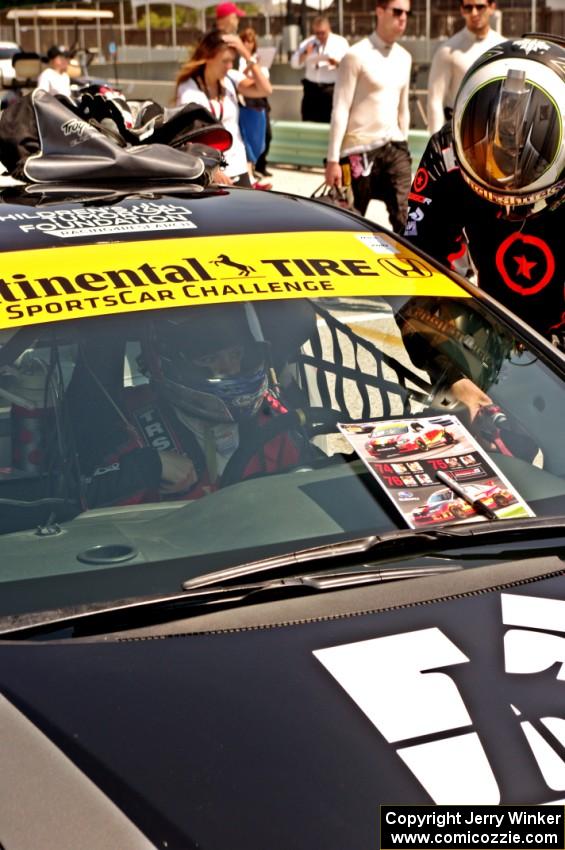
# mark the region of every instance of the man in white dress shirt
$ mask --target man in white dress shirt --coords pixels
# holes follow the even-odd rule
[[[47,52],[48,65],[40,74],[37,80],[37,88],[45,91],[53,95],[61,94],[70,97],[71,95],[71,87],[70,78],[67,70],[69,63],[69,55],[65,48],[57,46],[51,46]]]
[[[480,55],[490,48],[505,40],[503,36],[491,27],[492,17],[496,10],[496,3],[492,0],[462,0],[460,8],[465,23],[464,27],[440,45],[434,54],[429,72],[428,85],[427,114],[428,130],[432,134],[440,130],[446,121],[450,119],[455,97],[465,73]]]
[[[364,215],[371,198],[378,198],[385,201],[392,229],[403,233],[407,212],[407,198],[411,180],[411,160],[407,142],[409,126],[409,93],[411,69],[411,54],[396,42],[404,34],[410,10],[410,0],[377,0],[375,31],[352,47],[341,61],[336,81],[326,167],[326,182],[330,185],[351,184],[356,209]]]
[[[329,123],[331,117],[332,101],[338,66],[349,47],[347,40],[331,31],[330,23],[327,17],[319,16],[313,20],[311,36],[303,41],[291,57],[291,67],[295,69],[304,68],[303,89],[303,97],[301,109],[302,120],[320,123]]]

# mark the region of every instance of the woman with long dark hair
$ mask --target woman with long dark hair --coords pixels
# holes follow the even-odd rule
[[[181,105],[194,102],[204,106],[217,118],[232,135],[233,145],[226,153],[227,166],[225,172],[232,182],[242,186],[251,186],[247,165],[247,158],[239,127],[239,108],[238,95],[260,98],[271,94],[272,88],[257,62],[238,36],[212,31],[203,37],[191,57],[180,70],[176,80],[176,104]],[[245,61],[245,72],[233,70],[238,53]]]

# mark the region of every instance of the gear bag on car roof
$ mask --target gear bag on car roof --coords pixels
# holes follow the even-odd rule
[[[12,177],[31,182],[89,181],[102,179],[127,180],[138,178],[186,180],[206,185],[210,182],[212,173],[223,162],[221,151],[208,145],[215,135],[228,148],[232,138],[205,109],[191,110],[182,115],[175,111],[173,123],[169,129],[167,120],[161,120],[155,139],[156,115],[153,119],[153,132],[143,133],[143,139],[132,130],[126,139],[121,129],[127,130],[121,111],[110,100],[104,116],[103,98],[88,98],[97,104],[96,115],[81,114],[81,108],[65,97],[52,95],[37,89],[5,108],[0,119],[0,159]],[[122,116],[120,125],[115,122],[118,116]]]
[[[227,150],[232,144],[232,135],[214,116],[209,110],[197,103],[190,103],[179,107],[167,108],[152,100],[140,101],[126,101],[123,97],[106,94],[86,92],[82,94],[77,103],[77,112],[83,119],[100,126],[102,132],[110,129],[117,137],[117,141],[123,144],[136,145],[150,143],[165,144],[175,148],[183,148],[188,144],[194,143],[205,144],[221,151]]]

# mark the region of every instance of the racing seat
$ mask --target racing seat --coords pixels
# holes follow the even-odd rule
[[[431,388],[427,382],[401,363],[385,353],[369,340],[355,332],[345,321],[337,318],[318,302],[298,300],[286,302],[265,302],[255,306],[265,338],[270,341],[274,368],[288,399],[289,387],[285,386],[285,377],[292,375],[290,385],[294,392],[289,399],[295,407],[316,406],[341,412],[346,420],[351,417],[353,399],[357,418],[364,419],[412,413],[415,401],[421,405],[426,401]],[[324,354],[330,344],[332,353]],[[295,391],[301,387],[301,396]]]
[[[80,511],[78,490],[74,476],[74,455],[68,418],[65,414],[64,399],[65,376],[71,364],[47,331],[45,337],[38,337],[35,328],[24,328],[15,332],[2,348],[3,369],[0,396],[0,443],[1,457],[0,480],[0,532],[10,531],[37,526],[41,535],[56,523],[76,515]]]
[[[285,405],[295,409],[300,409],[314,405],[307,384],[300,373],[299,364],[302,349],[316,333],[316,314],[312,304],[305,300],[277,302],[273,301],[254,304],[264,337],[270,343],[271,361],[276,381],[281,389]]]
[[[83,330],[83,339],[72,376],[66,392],[66,403],[74,429],[74,439],[81,467],[86,470],[95,468],[100,459],[96,454],[95,444],[113,444],[121,430],[125,427],[119,413],[119,402],[124,386],[124,365],[127,340],[125,334],[120,332],[122,323],[106,319],[106,322],[93,322]]]
[[[72,82],[78,80],[83,76],[83,72],[81,66],[79,62],[76,58],[72,58],[69,62],[67,69],[67,73]]]
[[[272,364],[277,371],[290,361],[294,361],[301,346],[312,337],[316,330],[316,314],[313,306],[309,301],[303,300],[294,301],[272,301],[260,302],[254,305],[264,337],[271,343]]]
[[[23,51],[14,55],[12,59],[12,63],[15,73],[12,85],[15,88],[30,88],[35,87],[39,75],[45,66],[43,64],[39,54],[32,52],[25,52]]]

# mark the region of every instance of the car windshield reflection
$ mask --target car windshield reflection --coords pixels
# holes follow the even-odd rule
[[[409,462],[415,450],[439,458],[453,440],[448,428],[407,427],[406,419],[456,415],[535,513],[559,512],[565,491],[565,462],[560,443],[565,410],[562,382],[537,356],[472,298],[392,297],[351,297],[257,302],[176,308],[47,324],[1,332],[0,367],[0,520],[4,549],[0,579],[5,582],[119,567],[126,561],[147,565],[200,557],[196,572],[337,540],[407,527],[337,424],[353,423],[375,463],[386,462],[392,444]],[[399,498],[410,503],[416,527],[426,522],[432,505],[443,498],[407,467],[399,480]],[[478,414],[456,394],[462,381],[488,396],[490,415]],[[133,553],[125,558],[90,559],[83,554],[100,544]]]

